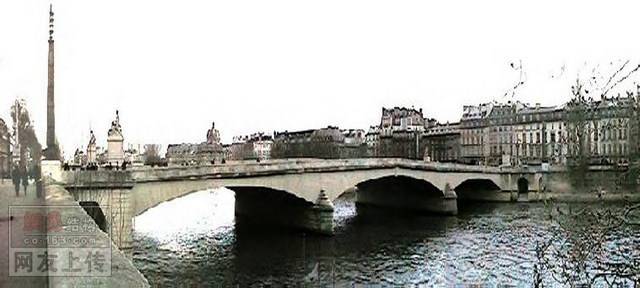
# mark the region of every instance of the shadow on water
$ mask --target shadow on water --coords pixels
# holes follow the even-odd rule
[[[398,284],[406,281],[412,277],[410,259],[416,255],[412,248],[430,238],[443,238],[449,226],[455,226],[457,222],[456,217],[420,215],[393,210],[357,205],[352,202],[336,202],[336,220],[339,224],[333,237],[320,236],[281,229],[276,230],[242,221],[237,222],[235,226],[236,240],[233,247],[235,275],[234,284],[245,285],[297,285],[312,280],[317,284],[325,285],[359,283],[382,283],[386,280],[378,278],[383,274],[391,273],[397,276],[396,280],[387,279],[387,284]],[[339,216],[345,211],[354,210],[358,213]]]
[[[505,209],[505,205],[512,208],[527,210],[529,206],[530,207],[529,203],[499,202],[486,202],[474,201],[468,200],[470,201],[458,201],[458,216],[463,218],[468,217],[475,215],[482,215],[495,213],[497,211]]]

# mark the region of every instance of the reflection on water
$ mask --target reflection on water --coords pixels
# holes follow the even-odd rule
[[[540,204],[474,204],[469,207],[462,206],[458,217],[393,215],[388,213],[373,213],[369,210],[356,209],[352,199],[338,199],[334,219],[337,224],[335,237],[320,237],[285,231],[275,231],[270,227],[250,227],[234,224],[234,193],[225,189],[202,191],[161,205],[148,211],[135,219],[133,261],[154,286],[246,286],[281,285],[298,286],[305,283],[324,285],[379,284],[385,285],[418,284],[445,286],[460,283],[482,283],[487,285],[508,284],[530,286],[532,282],[535,239],[546,233],[548,224],[544,218],[544,206]]]

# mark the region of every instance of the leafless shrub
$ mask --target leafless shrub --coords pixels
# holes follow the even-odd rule
[[[538,240],[535,248],[537,263],[534,264],[534,277],[533,281],[535,287],[544,287],[546,283],[553,282],[572,287],[591,287],[595,286],[622,287],[635,287],[640,285],[640,251],[637,246],[638,238],[624,236],[623,233],[634,233],[629,231],[634,226],[640,226],[640,204],[628,204],[622,209],[614,209],[600,206],[601,202],[593,205],[577,209],[568,208],[564,209],[553,205],[548,205],[552,226],[547,238]],[[549,281],[545,281],[545,277],[550,277]]]

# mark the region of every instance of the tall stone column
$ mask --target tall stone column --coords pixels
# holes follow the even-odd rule
[[[45,157],[48,160],[60,160],[60,154],[59,149],[57,146],[55,130],[55,113],[54,90],[54,46],[53,31],[54,14],[52,10],[52,5],[50,5],[49,32],[49,38],[48,42],[49,46],[48,55],[48,71],[47,102],[47,145]]]

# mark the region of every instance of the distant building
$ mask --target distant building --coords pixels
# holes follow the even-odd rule
[[[416,131],[420,132],[424,131],[427,125],[427,122],[423,116],[422,109],[417,110],[413,108],[395,107],[390,109],[382,108],[382,115],[380,125],[380,134],[383,136],[390,136],[397,131]]]
[[[233,137],[233,142],[230,146],[229,157],[231,157],[226,159],[238,160],[257,159],[263,160],[270,159],[273,142],[272,136],[260,132],[242,136],[237,136]]]
[[[272,158],[323,158],[327,159],[334,158],[359,158],[367,156],[367,149],[364,130],[358,129],[352,129],[342,130],[334,126],[329,126],[325,128],[288,132],[290,131],[278,132],[274,132],[274,140],[272,148]]]
[[[339,145],[340,149],[339,151],[340,155],[340,158],[358,158],[367,157],[368,155],[366,140],[366,132],[362,129],[345,129],[340,131],[343,135],[343,142]]]
[[[144,165],[145,161],[145,158],[143,145],[139,144],[128,144],[128,148],[124,151],[125,155],[125,161],[135,166],[140,166]]]
[[[510,165],[552,163],[566,163],[567,150],[566,145],[565,113],[563,107],[543,107],[538,104],[531,106],[518,101],[510,102],[504,103],[493,102],[482,104],[478,106],[465,106],[460,128],[461,132],[461,161],[471,164],[482,164],[495,166],[502,165]]]
[[[634,135],[631,129],[634,125],[631,119],[635,105],[632,98],[624,97],[611,97],[595,101],[585,108],[570,102],[565,107],[565,112],[568,118],[572,113],[578,109],[585,109],[589,112],[587,120],[582,130],[583,139],[582,140],[583,149],[579,149],[580,142],[575,134],[569,133],[575,129],[572,125],[571,121],[568,121],[564,136],[568,145],[565,144],[567,160],[574,160],[581,150],[589,156],[589,160],[591,164],[611,164],[628,162],[631,154],[638,147],[637,140],[638,135]]]
[[[420,143],[423,134],[425,130],[437,124],[435,119],[424,118],[422,109],[417,110],[413,108],[395,107],[390,109],[382,108],[382,115],[379,127],[372,126],[366,136],[366,141],[369,151],[369,156],[380,157],[392,157],[416,159],[421,159],[424,153],[420,150],[425,146]]]
[[[347,145],[360,146],[364,144],[366,144],[365,133],[363,129],[343,129],[341,131],[344,137],[344,144]]]
[[[215,127],[215,123],[212,123],[212,128],[207,131],[206,137],[206,141],[201,143],[195,144],[190,143],[174,144],[168,145],[166,155],[165,155],[169,165],[204,165],[214,163],[220,163],[224,158],[224,153],[223,148],[220,142],[220,133]]]
[[[366,134],[365,135],[365,141],[369,149],[375,149],[379,143],[380,135],[380,127],[378,126],[370,126],[370,127]]]
[[[444,124],[438,124],[429,128],[423,133],[421,142],[425,161],[448,162],[458,162],[460,155],[461,145],[460,123],[446,123]]]
[[[420,142],[423,132],[416,130],[411,131],[409,130],[398,130],[389,135],[381,135],[379,141],[376,151],[374,152],[374,156],[379,157],[408,158],[406,159],[422,159],[423,153],[420,149],[421,145]]]
[[[461,161],[468,164],[479,164],[484,162],[484,145],[485,139],[484,130],[487,125],[485,120],[493,107],[493,103],[484,103],[477,106],[467,105],[463,106],[463,114],[460,121],[461,141]]]

